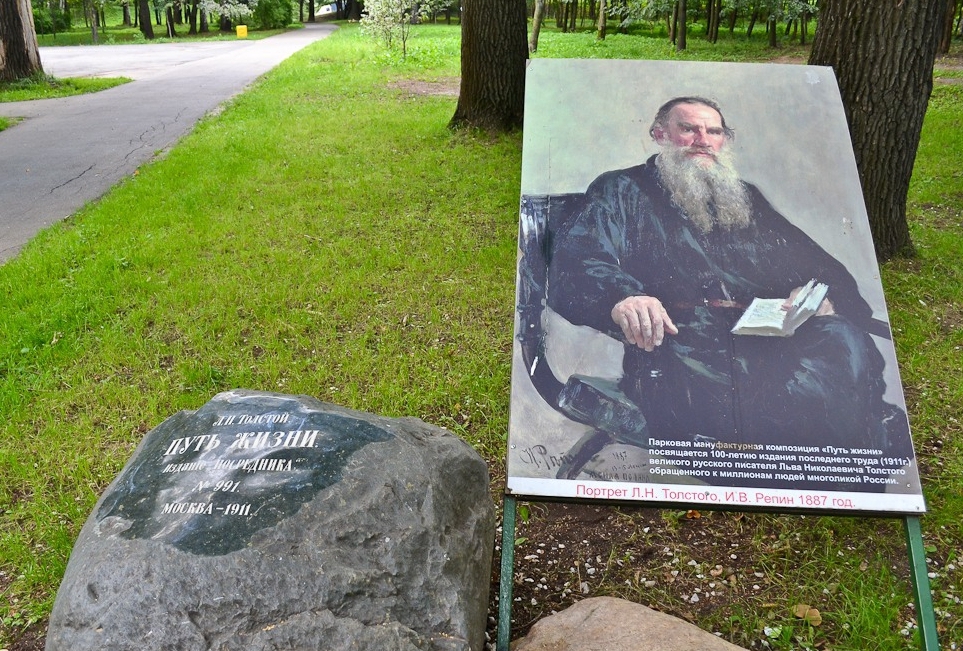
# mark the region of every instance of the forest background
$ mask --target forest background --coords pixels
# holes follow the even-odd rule
[[[195,409],[220,390],[241,387],[309,394],[341,405],[392,416],[417,416],[456,432],[489,461],[496,500],[504,480],[521,138],[446,128],[458,94],[458,26],[414,25],[406,58],[361,35],[356,25],[344,23],[336,35],[294,56],[182,141],[98,202],[45,232],[0,270],[5,305],[0,325],[0,647],[18,651],[42,648],[44,624],[73,542],[93,504],[147,431],[180,409]],[[900,522],[890,520],[524,504],[519,532],[514,632],[586,595],[616,594],[685,618],[748,649],[918,649]],[[917,257],[887,262],[882,270],[928,506],[923,528],[942,645],[962,648],[963,459],[960,349],[963,344],[963,221],[960,50],[956,43],[939,62],[911,190],[910,217]],[[642,23],[598,42],[594,30],[563,33],[549,23],[535,56],[805,62],[807,47],[782,35],[780,49],[739,29],[711,44],[693,27],[686,52],[679,52],[661,22]]]

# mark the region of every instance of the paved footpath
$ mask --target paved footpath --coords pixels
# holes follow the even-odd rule
[[[45,72],[57,77],[98,76],[128,76],[135,81],[102,92],[66,98],[0,104],[0,116],[24,118],[17,125],[0,132],[0,263],[16,255],[20,248],[40,230],[70,215],[105,192],[161,150],[169,148],[203,116],[241,91],[257,78],[305,46],[332,33],[334,25],[317,23],[267,39],[142,45],[46,47],[40,50]]]

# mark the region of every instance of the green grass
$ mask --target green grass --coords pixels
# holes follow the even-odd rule
[[[239,387],[297,393],[388,416],[414,416],[448,427],[470,443],[501,472],[507,424],[521,137],[448,131],[456,97],[412,96],[398,82],[444,80],[458,75],[458,28],[428,25],[415,29],[406,61],[361,38],[355,26],[345,24],[336,34],[295,55],[197,128],[162,159],[145,166],[98,202],[43,232],[0,270],[0,478],[0,648],[13,647],[47,617],[74,540],[94,503],[146,432],[180,409],[196,409],[221,390]],[[963,646],[960,571],[948,569],[963,562],[963,458],[960,365],[963,336],[963,245],[959,175],[963,97],[956,86],[938,86],[928,114],[909,205],[920,258],[885,265],[883,272],[930,510],[923,523],[944,648]],[[912,636],[902,632],[912,615],[900,526],[895,521],[712,514],[703,520],[707,537],[717,530],[742,544],[764,594],[734,592],[726,609],[698,614],[698,623],[740,644],[787,650],[822,645],[838,650],[913,648]],[[538,56],[679,56],[662,42],[642,43],[613,35],[600,47],[582,34],[557,34],[544,31]],[[651,600],[654,594],[618,570],[617,554],[600,592]],[[817,604],[826,621],[815,629],[789,614],[792,603]],[[697,534],[699,524],[668,518],[659,536]],[[735,42],[712,52],[737,60],[758,60],[753,46],[741,54]],[[698,546],[679,546],[679,559],[704,562]],[[665,591],[665,606],[685,612],[679,592]],[[636,531],[640,546],[662,540]]]
[[[60,79],[47,75],[36,75],[36,76],[14,82],[0,82],[0,103],[64,97],[102,91],[129,82],[129,78],[64,78]]]
[[[175,25],[176,37],[168,37],[166,25],[153,25],[155,39],[148,41],[138,28],[125,26],[113,22],[107,29],[101,28],[98,32],[98,45],[164,43],[192,41],[204,41],[237,40],[235,31],[222,32],[213,24],[209,32],[188,35],[188,24]],[[54,34],[39,34],[37,38],[39,46],[59,46],[94,45],[92,31],[81,22],[67,31]],[[258,40],[283,32],[285,30],[257,30],[249,29],[247,39]]]

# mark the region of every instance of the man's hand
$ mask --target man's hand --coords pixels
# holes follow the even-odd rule
[[[835,315],[834,305],[828,298],[824,298],[814,316],[826,316]],[[793,302],[803,287],[797,287],[790,292],[790,295],[783,304],[783,309],[787,311],[792,307]]]
[[[678,330],[667,313],[659,300],[650,296],[630,296],[616,304],[611,313],[612,320],[621,328],[626,339],[629,343],[650,352],[662,344],[666,333],[674,335],[678,334]]]

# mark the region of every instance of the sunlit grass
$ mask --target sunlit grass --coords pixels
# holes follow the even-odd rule
[[[57,78],[47,75],[39,75],[14,82],[0,82],[0,103],[9,102],[64,97],[101,91],[129,82],[131,80],[123,77],[115,78]]]

